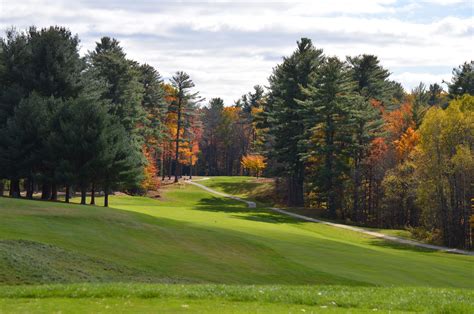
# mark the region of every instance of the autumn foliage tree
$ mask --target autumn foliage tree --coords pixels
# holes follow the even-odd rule
[[[160,185],[160,182],[157,173],[156,160],[153,155],[153,151],[143,144],[142,148],[142,152],[146,160],[146,165],[144,169],[143,179],[141,183],[141,188],[145,191],[157,191]]]
[[[258,178],[261,174],[264,169],[265,169],[266,165],[264,156],[260,155],[247,155],[242,157],[241,163],[243,168],[248,170],[250,174],[251,175],[255,176]]]

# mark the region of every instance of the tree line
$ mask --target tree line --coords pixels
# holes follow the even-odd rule
[[[79,53],[79,38],[64,27],[32,28],[24,32],[9,29],[0,44],[0,194],[7,186],[10,196],[31,198],[39,191],[43,200],[58,200],[58,192],[64,192],[66,203],[76,190],[81,194],[81,204],[85,204],[87,192],[91,195],[91,204],[95,204],[95,195],[97,191],[105,196],[103,205],[108,206],[108,194],[115,190],[125,190],[131,193],[141,193],[150,189],[157,189],[159,184],[157,162],[162,155],[166,145],[175,142],[176,153],[173,157],[176,163],[186,151],[183,135],[188,140],[192,135],[192,124],[186,118],[188,109],[194,106],[197,94],[189,91],[195,85],[185,72],[177,72],[168,84],[164,83],[158,71],[151,66],[128,59],[122,47],[116,39],[104,37],[97,42],[94,50],[90,51],[82,58]]]
[[[286,199],[289,206],[303,206],[321,209],[327,217],[365,225],[396,228],[411,227],[423,237],[452,246],[470,248],[472,244],[472,230],[469,222],[472,216],[472,203],[474,161],[472,151],[474,143],[474,61],[467,62],[453,70],[453,77],[445,93],[438,83],[427,87],[422,83],[407,94],[400,84],[391,80],[389,71],[381,66],[377,57],[372,55],[349,56],[345,60],[325,55],[323,51],[314,47],[311,40],[303,38],[298,43],[296,51],[275,67],[269,81],[269,90],[262,104],[260,127],[263,133],[264,151],[269,163],[268,174],[284,178],[288,193]]]
[[[313,208],[330,218],[363,225],[394,228],[409,227],[422,238],[458,247],[472,247],[472,231],[470,227],[474,163],[472,154],[474,125],[474,61],[467,62],[454,69],[452,81],[447,82],[447,92],[438,84],[420,85],[407,93],[374,55],[360,55],[342,59],[326,55],[307,38],[300,39],[295,51],[274,68],[266,88],[258,85],[229,106],[219,97],[210,99],[205,106],[188,74],[179,71],[166,83],[154,67],[129,59],[117,39],[102,37],[83,58],[79,53],[79,38],[65,28],[55,26],[41,29],[31,28],[24,32],[9,30],[0,43],[0,194],[7,188],[10,196],[33,198],[39,191],[43,200],[58,200],[58,193],[63,193],[66,201],[78,190],[85,205],[88,192],[94,205],[96,192],[103,194],[106,207],[109,192],[120,190],[133,194],[156,190],[162,182],[177,182],[182,175],[263,175],[276,177],[278,191],[288,206]]]

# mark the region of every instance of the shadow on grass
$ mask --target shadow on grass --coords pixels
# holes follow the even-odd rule
[[[262,183],[258,182],[239,182],[235,183],[231,182],[222,182],[220,183],[213,183],[209,187],[220,190],[228,194],[235,195],[239,195],[254,191],[254,190],[262,185]]]
[[[370,244],[375,246],[380,247],[399,250],[415,252],[420,253],[433,253],[440,252],[440,251],[432,249],[420,247],[412,245],[400,243],[380,238],[374,238],[374,239],[370,241]]]
[[[234,217],[251,221],[270,223],[279,223],[277,224],[283,223],[290,224],[288,223],[295,224],[299,224],[302,222],[291,217],[279,214],[270,213],[266,212],[260,212],[256,213],[251,213],[247,215],[233,215],[233,218]]]
[[[209,198],[202,198],[194,208],[196,210],[214,212],[233,213],[232,217],[246,220],[270,223],[289,223],[298,224],[300,221],[292,217],[263,209],[255,208],[248,208],[246,204],[242,202],[218,197],[213,197]]]

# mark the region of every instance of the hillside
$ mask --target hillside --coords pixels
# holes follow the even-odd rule
[[[472,257],[436,252],[398,245],[347,230],[342,230],[319,224],[298,221],[261,208],[249,209],[245,204],[216,196],[190,185],[170,187],[165,190],[162,199],[122,196],[111,197],[111,208],[58,203],[0,198],[0,282],[4,285],[33,284],[110,283],[126,282],[133,283],[176,283],[244,285],[250,284],[303,285],[385,286],[414,287],[467,288],[465,297],[469,298],[474,287],[472,270],[474,265]],[[0,299],[10,290],[1,288]],[[239,183],[233,178],[234,186]],[[205,184],[212,185],[212,179]]]

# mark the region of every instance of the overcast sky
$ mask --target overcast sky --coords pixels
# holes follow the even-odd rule
[[[12,26],[22,30],[33,24],[39,27],[54,25],[66,26],[81,38],[81,54],[91,50],[100,36],[111,36],[120,40],[129,58],[155,66],[164,77],[168,79],[176,70],[184,70],[190,74],[201,94],[208,99],[214,97],[222,97],[229,105],[256,84],[265,85],[273,67],[294,50],[298,39],[302,37],[310,37],[317,48],[323,48],[326,54],[342,57],[367,53],[376,54],[392,73],[392,79],[399,81],[408,91],[421,81],[428,84],[450,79],[452,68],[473,58],[473,0],[384,0],[362,1],[351,0],[311,1],[178,1],[122,0],[118,1],[90,0],[37,1],[33,0],[0,0],[0,29],[3,31]]]

